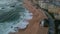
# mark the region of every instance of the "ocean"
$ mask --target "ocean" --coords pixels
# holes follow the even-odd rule
[[[29,23],[30,22],[26,21],[32,19],[32,13],[29,13],[29,9],[28,11],[23,5],[23,2],[22,1],[12,0],[7,1],[9,0],[0,0],[0,34],[9,34],[10,32],[14,32],[12,33],[17,32],[18,32],[19,29],[25,29],[26,27]],[[5,3],[2,3],[3,2]],[[7,3],[6,4],[6,2],[7,2]]]

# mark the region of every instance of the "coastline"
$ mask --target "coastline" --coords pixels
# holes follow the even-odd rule
[[[33,6],[32,6],[31,2],[30,4],[28,0],[25,0],[24,3],[24,7],[30,11],[30,13],[34,14],[33,15],[33,17],[30,21],[29,19],[29,24],[27,28],[23,30],[18,30],[20,31],[15,34],[47,34],[48,30],[48,28],[42,28],[40,25],[40,21],[45,18],[47,18],[45,15],[45,13],[44,15],[40,9],[37,9]]]

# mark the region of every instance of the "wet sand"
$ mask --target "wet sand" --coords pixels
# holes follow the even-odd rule
[[[33,13],[33,17],[30,21],[29,19],[29,24],[26,29],[22,30],[18,30],[20,31],[15,34],[47,34],[48,30],[49,29],[45,27],[41,27],[40,25],[40,21],[45,18],[46,18],[45,14],[39,9],[37,9],[33,6],[32,5],[30,2],[31,1],[25,0],[24,3],[24,7],[27,9],[32,13]]]

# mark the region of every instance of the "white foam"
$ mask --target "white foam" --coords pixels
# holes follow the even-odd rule
[[[18,32],[19,29],[25,29],[29,23],[29,22],[25,20],[29,20],[32,19],[32,16],[28,15],[26,15],[31,13],[27,13],[27,14],[26,13],[24,18],[22,15],[23,20],[22,20],[18,23],[15,25],[12,26],[14,27],[7,32]]]

